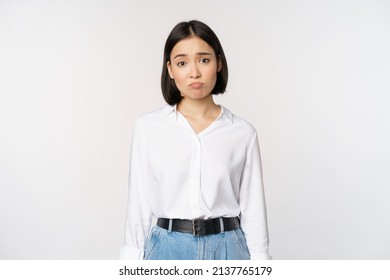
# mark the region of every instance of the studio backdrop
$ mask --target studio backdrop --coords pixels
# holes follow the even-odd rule
[[[140,115],[165,105],[160,88],[163,47],[169,32],[178,22],[198,19],[209,25],[217,34],[224,48],[229,67],[229,81],[226,93],[215,100],[253,124],[257,129],[261,149],[268,216],[271,255],[276,259],[390,259],[390,253],[390,147],[390,32],[390,2],[377,0],[295,0],[235,1],[231,0],[165,1],[87,0],[56,1],[42,0],[0,0],[0,259],[117,259],[123,243],[131,137],[135,120]]]

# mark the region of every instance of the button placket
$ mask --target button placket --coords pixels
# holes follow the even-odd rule
[[[201,143],[199,138],[196,134],[193,137],[192,153],[191,160],[191,174],[190,197],[192,213],[193,217],[198,217],[202,215],[202,212],[200,206],[200,201],[201,193],[200,195],[201,183],[201,153],[202,155],[201,147]]]
[[[200,205],[201,193],[201,159],[202,151],[200,138],[198,134],[194,130],[191,125],[188,121],[181,113],[177,111],[177,119],[180,125],[185,129],[192,134],[192,147],[190,169],[190,175],[189,195],[189,199],[191,211],[193,217],[199,217],[203,215],[202,210]]]

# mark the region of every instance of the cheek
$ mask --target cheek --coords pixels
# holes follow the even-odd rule
[[[176,84],[181,84],[183,83],[185,79],[185,75],[180,71],[178,71],[174,73],[174,80]]]
[[[207,74],[210,80],[216,81],[217,79],[217,67],[210,67],[207,72]]]
[[[183,69],[175,67],[175,68],[172,69],[172,73],[174,77],[176,80],[183,79],[183,77],[184,77],[186,73],[185,74],[185,69]]]
[[[186,83],[185,75],[181,72],[179,71],[175,71],[174,74],[174,82],[176,86],[179,90],[180,91],[182,91]]]

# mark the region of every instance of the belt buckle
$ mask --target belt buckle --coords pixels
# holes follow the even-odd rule
[[[192,234],[195,236],[200,236],[205,235],[205,231],[204,220],[200,219],[195,219],[193,220],[192,221]]]

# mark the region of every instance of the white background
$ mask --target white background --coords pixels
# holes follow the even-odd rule
[[[375,0],[337,0],[197,1],[130,1],[120,0],[22,1],[0,0],[0,259],[117,259],[123,240],[131,133],[136,116],[165,105],[160,92],[160,80],[163,46],[170,30],[180,21],[195,19],[204,21],[216,32],[223,46],[228,60],[230,75],[227,93],[215,100],[255,125],[259,134],[263,161],[269,224],[271,254],[276,259],[390,259],[390,109],[390,2]]]

